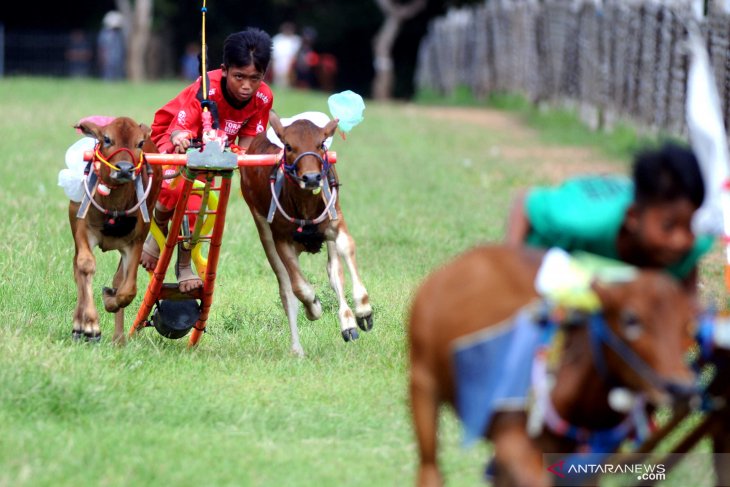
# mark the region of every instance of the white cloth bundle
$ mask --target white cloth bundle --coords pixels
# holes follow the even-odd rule
[[[83,137],[70,146],[66,151],[65,160],[67,168],[60,171],[58,177],[58,185],[61,186],[69,199],[75,202],[81,202],[83,198],[84,192],[83,188],[84,172],[86,161],[84,161],[84,151],[93,150],[96,143],[96,139],[91,137]]]
[[[286,127],[295,121],[302,119],[310,121],[321,128],[325,127],[330,121],[330,117],[326,114],[322,112],[308,111],[293,116],[289,118],[281,118],[280,121],[282,125]],[[269,141],[283,149],[284,146],[270,125],[267,131],[267,137]],[[325,140],[324,144],[328,150],[333,142],[333,137],[330,137]]]

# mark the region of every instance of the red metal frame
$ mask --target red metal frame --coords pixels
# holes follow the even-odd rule
[[[243,153],[237,155],[238,163],[238,167],[249,166],[273,166],[282,158],[282,152],[275,154],[254,154],[250,155]],[[151,165],[162,165],[183,166],[187,165],[187,154],[145,154],[144,157]],[[327,151],[327,158],[330,163],[336,163],[337,159],[337,155],[336,151]],[[85,151],[84,156],[86,161],[93,159],[93,151]]]
[[[229,199],[231,182],[233,172],[229,171],[221,175],[222,179],[220,189],[216,220],[213,229],[209,247],[203,289],[201,300],[201,312],[198,320],[191,333],[189,341],[189,346],[196,345],[205,328],[209,312],[213,297],[217,267],[222,241],[227,205]]]
[[[158,300],[173,296],[200,299],[200,315],[190,334],[188,346],[192,347],[197,344],[205,329],[213,297],[217,267],[223,236],[227,206],[229,200],[233,170],[193,169],[187,167],[187,154],[145,154],[146,161],[154,165],[163,165],[186,166],[183,171],[182,194],[176,206],[165,243],[145,293],[142,303],[129,333],[131,337],[147,324],[152,308]],[[194,182],[197,177],[204,174],[209,178],[221,177],[221,184],[211,189],[219,192],[217,211],[206,210],[206,214],[215,214],[216,218],[210,239],[205,272],[203,276],[203,287],[188,295],[164,286],[164,279],[175,248],[180,240],[180,229]],[[253,155],[237,154],[238,166],[273,166],[282,158],[280,154]],[[336,163],[336,152],[327,152],[330,163]],[[88,151],[88,156],[93,157],[93,151]]]

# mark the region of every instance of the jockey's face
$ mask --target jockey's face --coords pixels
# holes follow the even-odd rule
[[[253,64],[244,67],[236,66],[222,66],[222,75],[227,78],[226,87],[229,95],[238,102],[244,102],[249,100],[256,92],[260,86],[265,74],[257,70]]]
[[[636,210],[633,216],[635,220],[637,244],[641,246],[642,252],[651,260],[653,265],[665,267],[678,263],[692,249],[695,239],[691,227],[692,218],[696,209],[689,199],[684,198],[662,203],[648,205]]]

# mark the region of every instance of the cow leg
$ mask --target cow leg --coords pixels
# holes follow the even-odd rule
[[[102,293],[105,310],[107,306],[107,302],[113,299],[119,286],[121,285],[124,274],[124,267],[122,263],[125,257],[121,257],[112,281],[113,291],[106,287]],[[111,340],[118,345],[124,345],[124,308],[119,308],[114,314],[114,335]]]
[[[322,309],[321,304],[315,293],[313,286],[306,280],[301,271],[299,263],[299,254],[291,243],[283,241],[275,241],[274,244],[277,252],[289,276],[291,283],[293,293],[305,307],[305,315],[311,321],[319,319],[322,314]]]
[[[103,288],[103,300],[106,310],[114,313],[114,321],[115,325],[113,337],[113,343],[120,345],[125,344],[124,329],[124,309],[117,306],[117,292],[122,284],[125,271],[124,266],[124,257],[121,255],[117,270],[114,275],[112,283],[113,289]],[[115,309],[116,307],[116,311],[111,311]]]
[[[73,276],[77,289],[77,300],[72,319],[73,324],[72,331],[72,337],[74,341],[80,340],[84,335],[84,312],[86,297],[85,298],[83,278],[78,265],[79,259],[79,251],[81,245],[88,246],[85,234],[85,222],[76,219],[75,215],[79,205],[72,204],[69,210],[69,220],[74,241]]]
[[[365,331],[370,331],[373,325],[372,314],[372,308],[369,301],[369,296],[367,291],[359,276],[356,264],[356,245],[354,240],[349,233],[343,218],[340,222],[335,240],[335,244],[339,255],[345,262],[348,268],[352,281],[352,287],[353,297],[355,304],[355,316],[359,327]]]
[[[417,438],[420,462],[417,477],[417,486],[422,487],[433,487],[442,485],[442,481],[437,464],[438,399],[437,385],[433,374],[426,365],[414,359],[411,367],[410,378],[410,397],[415,431]]]
[[[113,339],[116,343],[124,344],[124,308],[130,304],[136,296],[137,290],[136,286],[138,265],[140,261],[142,250],[142,242],[135,242],[133,245],[120,249],[121,256],[117,270],[113,279],[114,289],[104,288],[103,295],[103,300],[105,308],[108,312],[115,313],[115,329]]]
[[[87,311],[90,300],[87,294],[87,282],[93,275],[93,269],[90,276],[86,272],[82,272],[79,262],[79,256],[78,251],[74,257],[74,278],[77,288],[77,302],[74,310],[72,336],[74,340],[79,340],[85,336]],[[84,269],[88,269],[88,263],[85,262],[86,258],[82,257],[81,261],[84,265]],[[91,300],[91,305],[93,308],[93,300]]]
[[[342,335],[346,342],[358,338],[357,328],[356,324],[355,317],[346,300],[344,288],[344,272],[336,246],[335,242],[327,240],[327,245],[328,257],[327,268],[330,284],[337,297],[339,307],[338,314]]]
[[[78,340],[84,336],[83,322],[84,314],[83,314],[85,303],[85,297],[83,292],[84,288],[82,285],[82,277],[77,263],[78,261],[78,248],[76,248],[73,263],[73,274],[77,289],[77,302],[74,309],[73,318],[72,336],[74,340]]]
[[[300,342],[297,324],[297,317],[299,306],[299,302],[293,292],[289,275],[276,250],[274,243],[273,236],[268,223],[265,219],[252,212],[262,245],[269,263],[277,278],[279,289],[279,293],[283,308],[288,320],[291,334],[291,353],[300,357],[304,357],[304,352]]]
[[[522,414],[506,413],[498,413],[494,419],[490,434],[493,444],[497,470],[494,485],[512,485],[520,487],[548,487],[552,485],[548,472],[543,466],[542,452],[537,449],[527,433],[526,428],[526,420]]]
[[[112,307],[116,306],[116,298],[117,292],[123,280],[124,271],[123,256],[120,259],[118,266],[112,281],[112,289],[104,287],[102,293],[102,297],[106,310],[114,313],[114,319],[115,327],[113,337],[113,342],[116,344],[121,345],[125,343],[124,331],[124,310],[117,306],[115,311],[110,311],[110,308],[115,309]]]
[[[73,337],[79,339],[82,333],[89,341],[98,341],[102,335],[99,325],[99,316],[94,303],[92,285],[96,267],[95,258],[91,249],[95,247],[98,243],[92,235],[87,235],[85,223],[77,222],[74,236],[76,247],[76,252],[74,262],[74,270],[78,296],[77,307],[74,313],[74,326]]]
[[[114,313],[115,327],[113,338],[113,343],[116,345],[126,345],[126,340],[124,332],[124,308],[120,308],[117,312]]]

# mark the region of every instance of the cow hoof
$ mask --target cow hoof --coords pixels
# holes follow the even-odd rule
[[[321,303],[319,299],[315,297],[310,309],[310,307],[305,307],[305,315],[309,321],[314,321],[320,319],[322,315],[322,308]]]
[[[112,288],[104,287],[102,290],[102,299],[104,306],[105,310],[110,313],[115,313],[120,310],[120,306],[116,296],[117,290],[116,288]]]
[[[347,342],[355,340],[359,338],[359,334],[356,328],[350,328],[342,331],[342,336],[345,342]]]
[[[89,333],[85,334],[86,338],[86,341],[90,343],[99,343],[101,340],[101,333],[99,332],[97,333]]]
[[[297,344],[292,346],[290,351],[291,355],[297,358],[303,358],[305,354],[303,349],[300,344]]]
[[[75,343],[76,342],[80,341],[83,336],[84,338],[84,333],[83,331],[79,331],[73,330],[72,333],[72,339]]]
[[[372,330],[373,326],[373,322],[372,313],[365,316],[360,317],[356,317],[356,321],[359,328],[364,331],[368,332],[368,331]]]

